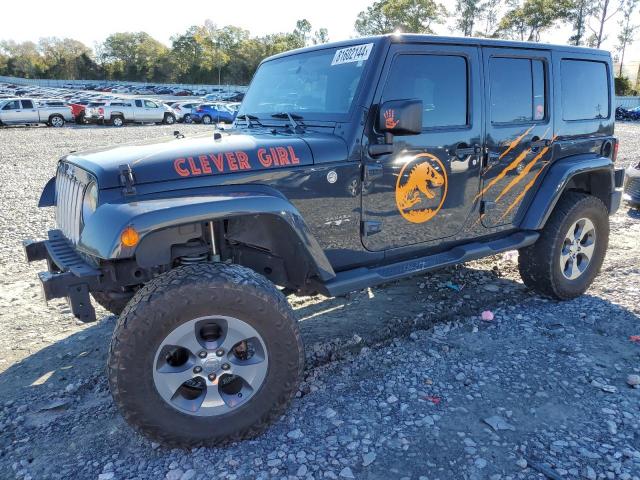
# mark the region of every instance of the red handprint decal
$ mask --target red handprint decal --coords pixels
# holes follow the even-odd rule
[[[399,120],[395,120],[395,114],[394,110],[389,109],[391,110],[386,110],[384,114],[385,122],[385,127],[388,129],[392,129],[396,127],[396,126],[399,122]]]

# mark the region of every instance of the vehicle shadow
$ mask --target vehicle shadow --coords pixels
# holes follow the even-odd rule
[[[110,339],[117,317],[104,314],[97,323],[50,345],[16,363],[0,374],[0,414],[5,413],[0,419],[0,471],[17,458],[24,458],[35,478],[46,478],[50,472],[60,472],[76,479],[80,472],[75,459],[96,452],[127,455],[130,450],[146,457],[160,459],[170,455],[170,450],[157,449],[127,426],[115,407],[108,392],[105,368]],[[506,271],[512,278],[515,267],[512,261],[492,260],[493,270],[471,266],[460,266],[331,299],[290,298],[299,321],[303,339],[307,349],[307,370],[362,348],[388,344],[415,331],[435,326],[436,331],[445,321],[460,320],[464,331],[496,327],[496,323],[480,322],[478,316],[484,309],[507,313],[515,320],[515,312],[525,312],[528,301],[542,300],[518,282],[501,276]],[[634,313],[600,298],[588,294],[574,301],[592,310],[612,312],[618,321],[595,325],[595,334],[604,335],[610,343],[625,338],[625,348],[635,348],[626,340],[630,323],[637,321]],[[468,352],[472,356],[482,348],[480,335],[462,345],[440,342]],[[549,317],[543,327],[551,330],[567,319]],[[611,350],[629,356],[617,346]],[[443,347],[435,336],[434,348]]]
[[[409,335],[413,330],[426,328],[457,317],[478,316],[482,311],[506,302],[516,302],[531,295],[522,284],[498,277],[494,271],[456,266],[424,276],[415,277],[335,298],[315,297],[288,297],[299,320],[302,337],[307,349],[307,369],[338,357],[344,353]],[[60,341],[51,344],[10,367],[0,375],[0,404],[16,396],[15,391],[33,390],[44,393],[66,387],[81,379],[104,371],[111,334],[117,318],[100,309],[97,323]]]

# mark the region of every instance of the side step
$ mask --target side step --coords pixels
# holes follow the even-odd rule
[[[337,273],[336,277],[325,284],[326,289],[329,296],[336,296],[345,294],[349,292],[397,280],[414,275],[429,272],[440,268],[473,260],[510,250],[517,249],[531,245],[537,240],[540,234],[535,231],[522,231],[495,240],[484,242],[475,242],[458,246],[448,251],[432,255],[382,266],[370,268],[362,267]]]

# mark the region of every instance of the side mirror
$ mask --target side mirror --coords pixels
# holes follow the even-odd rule
[[[413,135],[422,133],[422,125],[423,103],[421,100],[413,99],[407,99],[403,100],[393,100],[384,102],[380,107],[378,118],[378,130],[386,134],[397,135]]]
[[[374,157],[393,153],[394,149],[393,144],[393,135],[416,135],[422,132],[423,101],[415,99],[406,99],[404,100],[395,100],[387,101],[380,105],[376,127],[378,131],[384,133],[384,143],[380,144],[373,144],[369,145],[369,155]]]

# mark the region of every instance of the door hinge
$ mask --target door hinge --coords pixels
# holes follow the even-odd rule
[[[370,236],[380,232],[382,229],[382,221],[362,221],[361,226],[362,236]]]
[[[123,188],[125,195],[133,195],[137,192],[134,186],[133,186],[135,182],[133,172],[129,164],[119,165],[119,173],[120,183]]]
[[[363,171],[363,181],[370,182],[383,176],[383,169],[382,165],[373,163],[374,164],[365,164]]]

